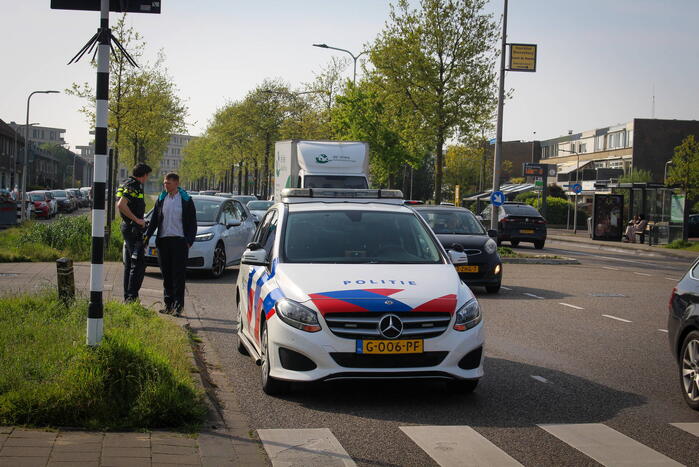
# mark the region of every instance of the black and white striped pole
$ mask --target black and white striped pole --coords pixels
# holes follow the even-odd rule
[[[96,346],[100,344],[103,336],[103,301],[105,226],[105,193],[107,177],[108,153],[108,113],[110,52],[113,44],[132,66],[137,66],[133,59],[119,42],[112,36],[109,27],[109,11],[128,13],[160,13],[161,0],[51,0],[51,9],[100,11],[100,26],[97,32],[68,63],[78,62],[85,54],[91,53],[96,44],[97,63],[94,172],[92,190],[93,195],[90,285],[90,301],[88,307],[87,332],[87,345]]]
[[[94,174],[92,190],[94,198],[92,213],[92,235],[90,281],[90,300],[88,308],[87,331],[87,345],[95,346],[100,344],[103,336],[103,300],[104,266],[105,192],[107,173],[107,142],[110,42],[111,34],[109,28],[109,0],[101,0],[100,9],[100,23],[97,56],[96,104]]]

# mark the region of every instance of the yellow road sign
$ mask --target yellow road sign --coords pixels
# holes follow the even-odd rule
[[[536,44],[509,44],[510,48],[510,57],[508,71],[517,71],[536,72],[537,45]]]

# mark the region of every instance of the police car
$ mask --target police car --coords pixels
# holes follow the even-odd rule
[[[466,392],[473,391],[482,375],[484,332],[480,307],[472,292],[459,278],[453,265],[469,261],[463,252],[446,251],[420,216],[402,203],[402,192],[395,190],[306,189],[284,189],[281,202],[269,208],[242,258],[237,284],[236,299],[239,312],[238,347],[241,353],[251,356],[261,368],[262,389],[269,394],[281,394],[288,390],[291,382],[361,379],[433,379],[446,381],[449,389]]]

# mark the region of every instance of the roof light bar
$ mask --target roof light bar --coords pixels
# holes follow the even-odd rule
[[[403,199],[403,194],[401,190],[397,190],[379,189],[381,190],[365,189],[315,188],[287,188],[282,191],[281,198],[327,198],[358,199]]]

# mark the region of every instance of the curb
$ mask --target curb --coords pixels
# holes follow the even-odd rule
[[[580,264],[579,260],[572,258],[539,258],[535,257],[515,258],[509,258],[505,257],[500,259],[502,263],[514,264],[535,264],[558,265],[563,265]]]
[[[662,247],[636,247],[626,243],[615,243],[615,245],[594,243],[593,242],[569,237],[564,235],[548,235],[548,239],[561,242],[582,245],[592,248],[601,250],[614,251],[623,250],[638,254],[665,256],[673,258],[686,259],[695,259],[699,257],[699,253],[681,250],[675,250]]]

